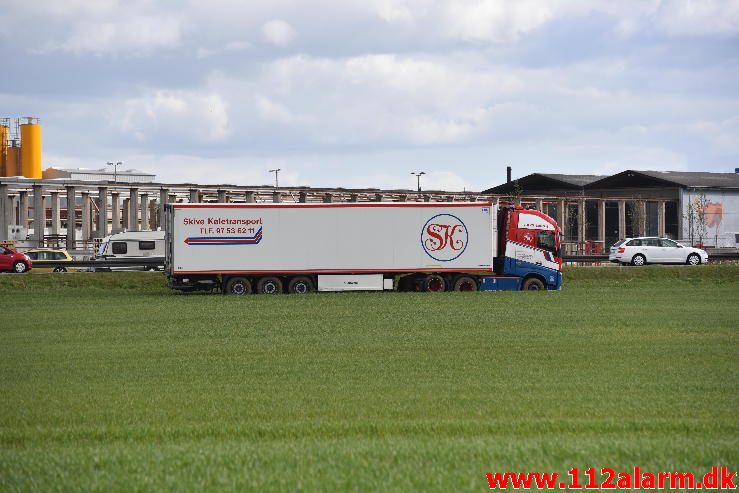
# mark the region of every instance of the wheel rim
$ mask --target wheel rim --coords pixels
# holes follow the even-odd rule
[[[644,261],[643,257],[639,256],[636,256],[634,259],[634,264],[639,266],[643,265]]]
[[[298,282],[294,287],[294,292],[297,294],[303,294],[307,293],[308,289],[306,284],[303,282]]]
[[[15,267],[15,271],[18,273],[23,273],[26,269],[26,265],[20,262],[18,263],[17,263]]]
[[[475,291],[474,290],[474,283],[470,280],[464,280],[462,281],[461,281],[458,287],[458,291],[463,292]]]
[[[691,265],[697,265],[699,262],[699,258],[695,255],[691,255],[688,260]]]
[[[536,283],[532,283],[528,286],[528,290],[540,290],[540,286]]]
[[[245,293],[246,289],[245,285],[241,282],[234,284],[232,287],[232,293],[237,295],[241,295]]]
[[[433,278],[428,280],[427,285],[427,290],[430,292],[439,292],[443,291],[444,286],[442,280],[438,278]]]
[[[264,284],[263,291],[266,294],[274,294],[276,291],[276,286],[273,282],[269,282]]]

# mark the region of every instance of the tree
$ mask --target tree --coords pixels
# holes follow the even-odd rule
[[[631,236],[639,236],[643,235],[643,226],[645,223],[645,215],[644,208],[641,206],[645,203],[641,200],[632,200],[627,202],[627,211],[626,218],[631,229]]]
[[[704,193],[694,199],[694,206],[696,213],[696,217],[695,226],[699,244],[703,245],[708,230],[708,226],[706,206],[708,202]]]
[[[520,185],[518,180],[514,180],[512,183],[512,188],[510,189],[508,194],[504,197],[502,199],[510,203],[519,204],[524,190]]]
[[[697,239],[697,244],[702,244],[707,234],[708,228],[708,220],[706,208],[708,201],[704,193],[698,196],[688,200],[685,212],[682,217],[687,221],[688,233],[688,237],[691,245],[695,244]]]

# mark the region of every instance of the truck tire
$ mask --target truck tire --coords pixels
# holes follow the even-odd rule
[[[531,277],[524,280],[522,286],[522,290],[533,290],[531,291],[540,290],[544,290],[545,286],[543,282],[539,279],[535,277]]]
[[[434,274],[426,276],[423,282],[423,290],[427,292],[442,292],[446,290],[447,284],[445,279],[441,276]]]
[[[456,278],[453,284],[453,290],[458,292],[469,291],[478,291],[478,284],[476,278],[469,276],[463,275]]]
[[[279,278],[271,276],[267,276],[260,279],[257,284],[257,288],[256,292],[259,294],[281,294],[283,291],[283,286],[282,282]]]
[[[291,279],[288,284],[288,293],[293,294],[306,294],[312,292],[314,288],[312,280],[308,277],[304,276],[299,276]]]
[[[252,286],[250,281],[246,278],[242,277],[230,277],[227,281],[224,287],[224,293],[227,294],[240,295],[244,295],[251,294],[252,290]]]

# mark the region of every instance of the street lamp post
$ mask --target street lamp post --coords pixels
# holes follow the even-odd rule
[[[417,173],[415,172],[411,172],[411,175],[413,175],[417,177],[417,191],[420,192],[421,192],[420,178],[421,176],[427,174],[423,171]]]
[[[107,162],[106,164],[109,166],[113,166],[114,170],[114,182],[117,183],[117,171],[118,167],[124,165],[123,161],[120,161],[116,162]]]
[[[277,168],[279,169],[275,169],[269,170],[270,173],[274,173],[275,175],[275,188],[279,188],[278,179],[278,174],[281,169]]]

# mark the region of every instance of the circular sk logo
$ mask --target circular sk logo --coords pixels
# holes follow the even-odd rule
[[[421,234],[421,242],[425,252],[434,260],[445,262],[453,260],[459,257],[465,251],[468,241],[468,232],[464,223],[456,216],[449,214],[439,214],[429,219],[423,227]]]

